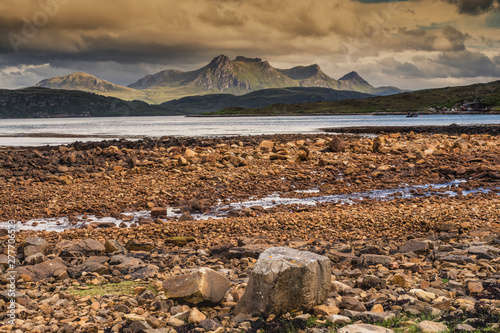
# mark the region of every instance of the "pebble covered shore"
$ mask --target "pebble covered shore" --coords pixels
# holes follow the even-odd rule
[[[34,218],[68,217],[68,222],[81,227],[60,231],[22,230],[17,235],[17,309],[15,325],[7,324],[8,287],[7,230],[0,229],[2,241],[0,301],[2,332],[301,332],[464,332],[500,331],[500,137],[495,129],[471,132],[465,128],[448,131],[399,131],[387,129],[375,135],[283,135],[222,138],[173,138],[109,141],[55,147],[7,148],[0,151],[0,221],[17,220],[28,226]],[[260,254],[277,247],[301,250],[307,258],[319,255],[323,271],[329,262],[328,288],[321,289],[321,297],[287,308],[283,305],[258,314],[245,312],[241,301],[249,283],[259,293],[254,266],[265,272]],[[297,203],[232,208],[229,204],[269,197],[302,199],[396,189],[413,188],[405,195],[397,190],[388,197],[367,196],[346,203],[331,201],[314,205]],[[279,281],[271,296],[280,300],[292,291]],[[106,215],[123,222],[117,225],[93,220]],[[147,211],[147,216],[130,221],[130,212]],[[432,184],[454,184],[442,187],[423,187]],[[167,207],[177,213],[167,217]]]

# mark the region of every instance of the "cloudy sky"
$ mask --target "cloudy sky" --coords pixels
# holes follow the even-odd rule
[[[104,0],[1,0],[0,5],[0,88],[14,88],[32,85],[45,78],[80,71],[84,71],[115,83],[127,85],[146,75],[166,69],[192,70],[205,65],[216,55],[259,57],[280,68],[318,63],[329,76],[337,79],[353,69],[375,86],[392,85],[407,89],[416,89],[492,81],[500,78],[500,0],[419,0],[401,1],[365,0]]]

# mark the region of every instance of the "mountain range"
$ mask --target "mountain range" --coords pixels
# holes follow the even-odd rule
[[[353,91],[375,95],[389,95],[403,92],[398,88],[389,86],[376,88],[371,85],[355,72],[350,72],[338,80],[333,79],[324,73],[318,65],[299,66],[288,69],[278,69],[259,58],[247,58],[240,55],[233,60],[224,55],[216,56],[208,65],[193,71],[165,70],[142,78],[126,87],[110,82],[82,72],[42,80],[35,86],[55,89],[78,90],[129,100],[140,100],[156,104],[188,96],[225,93],[226,94],[242,95],[254,91],[271,88],[306,87],[318,87]]]

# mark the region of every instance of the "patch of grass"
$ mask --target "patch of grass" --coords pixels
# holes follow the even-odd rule
[[[317,319],[316,317],[310,317],[306,322],[306,326],[310,328],[315,327],[316,327],[316,323]]]
[[[124,281],[119,283],[111,283],[99,285],[87,285],[88,289],[78,289],[78,287],[69,288],[69,292],[75,295],[83,297],[87,296],[104,295],[110,294],[127,295],[132,295],[135,287],[143,286],[157,294],[157,289],[153,286],[143,282],[128,281]]]
[[[172,237],[165,239],[166,244],[167,243],[171,243],[180,246],[186,245],[189,242],[193,242],[196,240],[195,237],[191,236],[183,237],[185,236],[174,236],[176,237]]]
[[[394,317],[396,318],[389,319],[381,323],[376,323],[375,325],[384,327],[392,329],[396,333],[416,333],[420,331],[417,328],[417,324],[423,321],[432,321],[435,317],[427,313],[423,313],[419,315],[414,315],[410,313],[402,313],[401,315]],[[409,326],[403,326],[403,323],[410,320],[416,323]]]

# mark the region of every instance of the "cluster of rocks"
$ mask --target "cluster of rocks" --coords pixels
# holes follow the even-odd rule
[[[5,204],[0,209],[0,219],[71,216],[81,214],[94,214],[102,216],[115,216],[127,211],[136,211],[167,206],[188,207],[191,211],[206,212],[219,202],[233,202],[276,193],[293,196],[303,195],[295,191],[318,188],[324,193],[353,193],[374,189],[395,188],[407,183],[413,185],[445,182],[459,178],[471,180],[462,188],[497,188],[500,180],[499,157],[500,137],[486,134],[474,135],[416,134],[412,132],[384,134],[376,138],[360,136],[292,135],[206,139],[182,139],[174,138],[150,139],[132,142],[126,140],[43,148],[9,149],[0,151],[0,198]],[[193,201],[201,204],[189,205]],[[99,196],[95,195],[97,185]]]
[[[170,138],[92,143],[34,149],[7,149],[0,152],[0,216],[5,220],[63,216],[77,222],[77,214],[111,215],[126,222],[130,211],[149,209],[152,218],[143,218],[129,229],[95,221],[84,228],[55,232],[23,230],[17,234],[16,324],[0,326],[0,331],[29,332],[149,332],[286,332],[292,326],[303,332],[389,332],[393,329],[423,332],[497,330],[500,313],[500,206],[498,198],[500,154],[500,137],[487,134],[426,134],[409,132],[384,134],[377,137],[310,135],[288,135],[215,139]],[[277,206],[271,209],[252,207],[229,212],[226,218],[193,221],[190,212],[209,213],[218,202],[227,203],[278,193],[284,197],[301,197],[352,193],[410,185],[447,182],[458,178],[465,179],[452,198],[443,194],[448,189],[434,190],[430,198],[415,189],[413,198],[393,197],[384,202],[375,199],[355,200],[352,206],[332,203],[311,206]],[[7,231],[0,228],[0,285],[9,286]],[[6,324],[7,287],[0,294],[0,319]],[[183,216],[179,219],[166,218],[166,206],[176,206]],[[485,191],[466,195],[464,191],[480,188]],[[317,189],[317,194],[299,190]]]
[[[148,240],[132,239],[125,243],[116,240],[109,228],[104,242],[99,240],[104,232],[92,231],[93,238],[75,238],[75,232],[47,233],[47,238],[31,237],[22,239],[18,249],[17,288],[17,317],[15,326],[4,325],[0,330],[18,332],[247,332],[266,331],[284,320],[306,323],[314,317],[314,327],[304,328],[304,332],[328,332],[339,326],[339,332],[391,332],[390,328],[372,326],[400,319],[400,327],[412,328],[424,332],[439,332],[449,330],[473,331],[479,328],[500,329],[496,320],[500,319],[500,237],[498,225],[476,228],[458,238],[443,238],[445,231],[401,237],[365,239],[344,243],[338,242],[290,240],[279,247],[265,238],[237,239],[238,245],[215,246],[207,247],[205,242],[197,239],[192,242],[160,242],[166,238],[159,235]],[[99,287],[131,282],[133,289],[118,293],[112,292],[83,296],[79,293]],[[146,230],[158,233],[153,226],[141,226],[130,230],[139,235]],[[6,291],[0,294],[0,307],[4,310],[9,300]],[[6,256],[1,254],[0,269],[5,273],[8,266]],[[8,285],[7,274],[3,274],[0,284]],[[235,235],[230,235],[226,241],[231,241]]]

